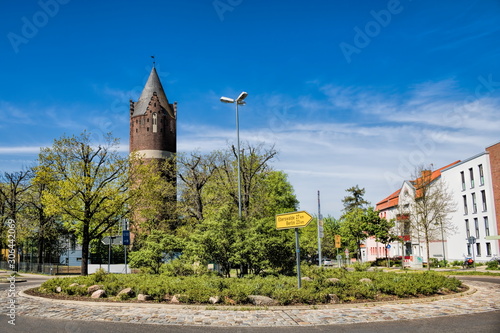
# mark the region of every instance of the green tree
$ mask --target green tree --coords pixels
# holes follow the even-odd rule
[[[239,267],[241,274],[245,274],[249,271],[256,273],[269,268],[284,271],[289,270],[289,258],[293,258],[293,236],[288,243],[283,238],[288,232],[276,231],[273,217],[277,214],[296,210],[298,202],[284,172],[274,171],[269,163],[275,154],[273,148],[253,147],[248,146],[244,150],[250,153],[242,154],[241,162],[242,166],[243,210],[243,219],[239,219],[237,213],[237,189],[235,185],[236,160],[233,149],[220,154],[221,162],[211,178],[205,183],[201,196],[204,204],[203,213],[204,218],[194,229],[190,236],[189,251],[193,256],[205,261],[219,263],[223,271],[227,276],[231,267]],[[279,241],[271,245],[270,240]]]
[[[188,156],[182,155],[178,156],[178,163],[179,169],[178,174],[181,181],[181,191],[182,195],[181,200],[181,214],[185,214],[186,218],[192,218],[199,224],[204,218],[204,209],[207,204],[210,205],[214,201],[207,201],[208,198],[204,194],[205,185],[211,180],[214,173],[218,170],[220,161],[220,154],[216,151],[209,154],[192,153]]]
[[[2,214],[0,222],[0,236],[2,236],[0,243],[0,249],[4,249],[6,238],[6,229],[5,220],[12,219],[15,221],[16,235],[16,241],[17,253],[25,253],[24,248],[32,230],[29,219],[26,219],[26,212],[28,205],[27,198],[27,194],[30,189],[33,175],[32,169],[26,169],[18,172],[5,172],[0,175],[0,199]]]
[[[148,234],[155,230],[164,230],[175,231],[179,225],[179,220],[177,214],[176,187],[175,177],[176,171],[176,158],[174,157],[162,161],[154,160],[145,160],[134,153],[130,158],[130,175],[132,184],[128,192],[129,197],[128,204],[130,211],[131,229],[136,233]]]
[[[349,212],[357,208],[363,209],[367,206],[365,205],[369,205],[369,202],[364,199],[365,189],[361,188],[357,185],[347,189],[345,190],[351,194],[346,196],[342,199],[342,200],[344,207],[344,212]]]
[[[128,171],[128,160],[118,155],[116,148],[119,142],[108,134],[104,144],[92,145],[89,133],[83,132],[80,136],[64,137],[54,140],[52,147],[42,148],[39,157],[39,165],[36,169],[36,178],[43,183],[49,184],[47,190],[43,192],[42,203],[46,206],[47,214],[59,214],[63,220],[65,227],[77,236],[82,246],[82,252],[81,275],[88,275],[89,244],[91,240],[100,238],[122,218],[128,213],[127,207],[129,182]]]
[[[139,268],[146,273],[159,274],[161,270],[161,266],[166,262],[170,255],[172,257],[174,253],[180,252],[184,246],[182,240],[167,232],[158,230],[152,230],[150,234],[144,236],[140,241],[140,249],[129,254],[129,262],[131,268]]]
[[[454,228],[449,217],[456,209],[451,193],[448,190],[445,183],[441,181],[440,176],[433,176],[433,172],[422,167],[418,167],[416,172],[415,179],[412,183],[415,191],[409,205],[409,219],[414,233],[418,237],[423,237],[426,244],[426,250],[427,258],[430,258],[430,242],[435,239],[438,239],[440,232],[445,232],[449,233],[454,232]],[[430,270],[430,265],[427,265],[427,269]]]

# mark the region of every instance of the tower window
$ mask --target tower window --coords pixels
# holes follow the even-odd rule
[[[138,133],[138,129],[136,127],[136,133]]]
[[[149,132],[149,127],[147,127],[147,131]]]
[[[157,131],[157,113],[153,113],[153,118],[152,122],[153,126],[153,133],[156,133]]]

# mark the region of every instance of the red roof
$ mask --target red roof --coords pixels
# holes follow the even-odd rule
[[[401,190],[400,188],[399,190],[398,190],[387,197],[376,204],[376,210],[378,211],[382,211],[382,210],[397,206],[399,201],[399,194]]]
[[[400,189],[390,195],[376,204],[376,211],[380,211],[397,206],[399,202],[399,196],[401,189]],[[441,171],[454,165],[460,162],[460,160],[454,162],[439,169],[432,171],[430,178],[431,182],[440,177],[441,175]],[[423,176],[410,182],[414,185],[421,180]],[[431,171],[422,171],[423,174]]]

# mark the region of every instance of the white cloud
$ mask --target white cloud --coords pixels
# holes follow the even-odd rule
[[[458,83],[451,79],[435,82],[427,82],[414,86],[404,94],[388,91],[372,91],[358,87],[339,87],[332,85],[319,85],[316,95],[288,96],[283,94],[264,96],[255,96],[243,114],[247,123],[240,124],[240,138],[242,142],[274,144],[280,153],[274,164],[275,168],[287,172],[303,209],[315,213],[317,209],[317,190],[321,191],[323,215],[331,214],[338,217],[342,208],[341,200],[346,194],[344,190],[356,184],[366,189],[366,199],[374,204],[396,190],[403,180],[410,177],[415,165],[433,165],[438,168],[457,160],[462,160],[481,152],[488,145],[498,141],[500,99],[490,95],[468,96],[458,89]],[[223,149],[236,141],[235,128],[212,121],[209,126],[192,120],[178,122],[178,152],[188,152],[196,150],[207,152]],[[119,129],[122,137],[128,137],[128,117],[116,111],[122,107],[101,113],[97,117],[61,118],[57,126],[89,128],[98,137],[109,130]],[[40,147],[33,147],[21,141],[15,145],[0,147],[0,155],[33,154],[35,159]],[[219,95],[211,91],[200,95],[209,110],[216,112],[222,107],[218,100]],[[117,90],[106,92],[120,99],[125,95]],[[186,113],[197,105],[188,103],[182,107]],[[128,152],[128,145],[125,141],[119,148],[119,152]],[[16,108],[19,115],[23,110]],[[50,112],[50,107],[43,112]]]

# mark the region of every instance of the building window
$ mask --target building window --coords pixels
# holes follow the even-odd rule
[[[467,215],[468,214],[468,210],[467,201],[466,195],[463,195],[464,212],[464,215]]]
[[[462,190],[463,192],[466,188],[465,177],[463,170],[461,173],[460,171],[461,177]]]
[[[477,213],[477,207],[476,194],[474,193],[472,193],[472,198],[473,210],[473,214]]]
[[[483,212],[486,212],[487,210],[486,197],[485,190],[482,190],[481,192],[482,202]]]
[[[474,178],[473,169],[471,168],[469,169],[470,177],[470,187],[473,188],[474,188]]]
[[[467,219],[465,219],[466,233],[468,239],[470,236],[469,220]]]
[[[147,127],[147,131],[149,132],[149,127]]]
[[[467,244],[467,255],[470,256],[471,256],[471,245],[469,244]]]
[[[488,241],[488,243],[486,243],[486,254],[489,258],[491,255],[491,245]]]
[[[474,223],[475,229],[476,239],[479,239],[480,237],[479,229],[478,218],[474,218]]]
[[[138,133],[138,129],[136,127],[136,133]]]
[[[484,176],[483,167],[481,163],[478,167],[479,168],[480,184],[481,186],[484,185]]]
[[[481,248],[480,243],[476,243],[476,252],[478,257],[481,256]]]
[[[490,236],[489,225],[488,217],[486,216],[483,217],[484,221],[485,231],[485,236]]]
[[[157,113],[153,113],[153,118],[152,122],[153,126],[153,132],[156,133],[157,131]]]

